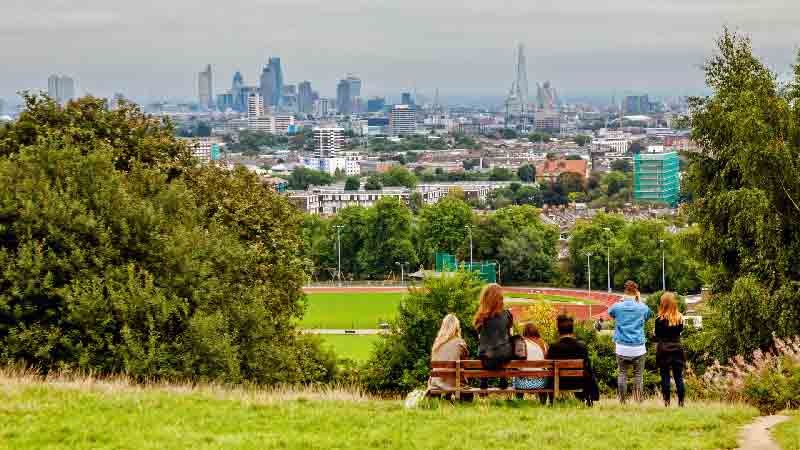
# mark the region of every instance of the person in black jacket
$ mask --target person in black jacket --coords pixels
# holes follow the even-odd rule
[[[482,362],[483,367],[489,370],[496,370],[506,363],[513,359],[513,349],[510,337],[513,324],[513,318],[510,312],[504,309],[504,305],[502,288],[497,284],[492,283],[485,286],[482,290],[480,296],[480,304],[474,318],[474,325],[479,334],[479,358]],[[508,387],[508,381],[505,377],[500,379],[500,386],[503,390]],[[481,389],[486,389],[488,385],[488,379],[482,378],[480,382]]]
[[[671,394],[670,371],[674,377],[679,405],[684,407],[685,389],[683,375],[685,363],[685,356],[681,341],[681,334],[683,330],[683,318],[677,308],[677,299],[675,294],[671,292],[666,292],[661,296],[658,315],[655,324],[655,339],[657,343],[656,354],[656,363],[660,370],[662,395],[665,405],[669,407]]]
[[[560,338],[548,348],[547,359],[554,360],[565,360],[580,359],[584,361],[584,372],[585,374],[583,379],[567,378],[560,380],[560,389],[570,390],[575,389],[582,389],[584,392],[576,392],[576,397],[585,401],[590,407],[599,397],[599,390],[593,370],[590,362],[586,345],[575,337],[574,332],[574,319],[566,315],[559,315],[557,318],[557,327]]]

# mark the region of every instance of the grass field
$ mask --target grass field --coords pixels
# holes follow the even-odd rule
[[[307,294],[309,302],[307,311],[299,327],[306,329],[375,329],[381,323],[394,317],[398,306],[405,293],[400,292],[394,293],[370,293],[358,292],[356,293],[311,293]]]
[[[800,413],[794,413],[790,421],[785,422],[778,425],[771,431],[776,441],[779,443],[783,450],[800,450]]]
[[[381,337],[376,335],[320,335],[321,338],[334,349],[338,358],[345,358],[360,362],[367,361],[373,346],[373,344]]]
[[[511,299],[527,299],[534,300],[557,303],[593,304],[597,303],[590,300],[580,299],[572,297],[556,295],[542,294],[516,293],[506,293],[504,297]],[[513,300],[509,300],[509,302],[513,302]]]
[[[372,400],[352,401],[334,400],[337,394],[327,394],[328,400],[316,400],[313,392],[303,399],[302,393],[293,395],[294,400],[275,399],[268,393],[246,390],[226,394],[224,390],[194,391],[187,387],[161,388],[105,387],[100,383],[82,382],[56,386],[39,384],[15,384],[0,382],[0,448],[19,449],[343,449],[483,449],[512,448],[564,449],[707,449],[735,447],[738,428],[749,421],[757,412],[747,408],[709,404],[690,404],[684,409],[665,409],[653,401],[642,405],[620,406],[614,401],[601,402],[591,409],[576,405],[539,406],[537,402],[480,401],[475,404],[454,405],[441,403],[415,410],[405,410],[401,402]]]

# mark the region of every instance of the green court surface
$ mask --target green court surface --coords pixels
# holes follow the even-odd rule
[[[302,329],[377,329],[381,323],[387,322],[395,316],[401,300],[407,293],[401,292],[380,292],[376,293],[362,292],[346,293],[337,292],[337,293],[308,293],[308,308],[304,317],[300,324]]]
[[[368,359],[373,348],[373,344],[379,340],[381,336],[375,335],[320,335],[323,341],[332,347],[336,354],[337,358],[342,359],[348,359],[359,362],[363,362]]]

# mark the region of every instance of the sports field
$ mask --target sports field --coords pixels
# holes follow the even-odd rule
[[[516,299],[525,300],[532,300],[555,303],[591,304],[596,304],[596,302],[589,300],[566,296],[536,293],[532,293],[506,292],[505,296],[508,302],[512,302]]]
[[[373,345],[381,337],[377,335],[320,335],[323,341],[335,350],[337,358],[344,359],[349,359],[358,362],[364,362],[369,358]]]
[[[377,329],[381,323],[387,322],[394,317],[401,299],[405,296],[404,292],[313,292],[307,294],[308,300],[308,309],[299,327],[306,329]]]

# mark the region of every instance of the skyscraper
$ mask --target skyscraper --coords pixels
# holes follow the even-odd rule
[[[262,96],[264,96],[265,103],[276,107],[280,105],[280,103],[283,91],[283,77],[280,58],[278,57],[270,57],[266,68],[271,76],[271,85],[272,87],[270,96],[266,96],[262,91]],[[264,82],[262,72],[262,87]]]
[[[412,134],[416,132],[416,112],[413,106],[402,104],[404,105],[394,105],[390,113],[390,127],[392,134],[398,136]]]
[[[516,86],[517,90],[516,94],[518,99],[523,105],[527,105],[529,98],[529,90],[527,74],[527,63],[523,44],[518,44],[518,50],[516,72]]]
[[[238,111],[245,111],[246,108],[247,98],[244,92],[244,80],[242,75],[238,70],[234,75],[231,87],[231,93],[233,97],[233,108]]]
[[[552,86],[550,81],[546,81],[541,85],[537,83],[537,104],[540,109],[546,111],[553,111],[558,105],[559,101],[556,89]]]
[[[321,127],[313,129],[313,133],[315,145],[315,156],[318,158],[333,158],[337,157],[337,153],[342,150],[344,143],[344,129],[336,127]]]
[[[380,112],[384,110],[386,101],[384,97],[372,97],[367,102],[367,112]]]
[[[64,104],[75,98],[75,82],[70,76],[53,74],[48,79],[48,95],[60,104]]]
[[[352,97],[350,91],[351,87],[351,83],[347,79],[343,80],[340,80],[337,86],[336,108],[339,114],[343,114],[348,115],[352,113]]]
[[[198,99],[199,105],[210,109],[214,107],[213,92],[213,82],[211,65],[209,64],[206,69],[198,74]]]
[[[414,106],[414,101],[410,92],[403,92],[401,95],[401,100],[400,104]]]
[[[304,81],[299,83],[297,89],[297,96],[298,110],[300,113],[311,114],[313,111],[313,104],[314,100],[313,96],[313,92],[310,81]]]
[[[247,112],[248,118],[253,119],[260,117],[264,115],[264,102],[262,96],[256,93],[252,93],[248,96],[247,103]]]

